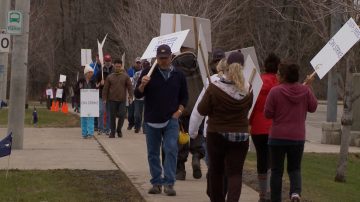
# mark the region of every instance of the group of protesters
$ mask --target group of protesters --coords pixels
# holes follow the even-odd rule
[[[149,61],[136,58],[132,67],[125,69],[121,59],[112,59],[110,55],[104,55],[104,65],[100,64],[98,56],[94,62],[84,67],[84,78],[79,79],[73,89],[74,103],[81,103],[76,98],[81,89],[99,89],[99,117],[81,117],[82,138],[92,138],[96,129],[99,135],[106,134],[110,138],[123,137],[122,127],[127,116],[128,122],[127,130],[134,130],[136,134],[142,130],[146,137],[147,155],[150,170],[152,186],[148,194],[159,194],[163,192],[169,196],[176,196],[175,186],[176,180],[186,180],[185,164],[191,152],[193,177],[199,180],[202,176],[200,159],[204,159],[208,168],[206,192],[212,202],[239,201],[242,185],[242,173],[251,138],[256,148],[258,180],[259,188],[259,201],[281,201],[282,185],[285,156],[287,160],[287,170],[290,180],[289,197],[291,201],[301,201],[301,163],[305,140],[305,121],[307,112],[315,112],[318,103],[311,86],[314,78],[309,76],[300,84],[299,65],[287,59],[281,59],[271,52],[263,63],[262,87],[252,111],[254,93],[251,84],[246,81],[244,74],[244,55],[239,51],[232,52],[226,58],[224,50],[214,49],[209,67],[210,76],[206,85],[203,85],[196,55],[193,49],[182,47],[180,55],[174,56],[169,45],[160,45],[157,49],[154,68]],[[189,133],[191,138],[189,144],[179,144],[179,130]]]

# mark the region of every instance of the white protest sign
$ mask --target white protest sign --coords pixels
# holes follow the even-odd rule
[[[91,54],[91,49],[81,49],[81,66],[86,66],[84,65],[92,63]]]
[[[249,83],[252,87],[253,93],[253,103],[248,115],[249,118],[251,114],[255,105],[257,99],[260,93],[263,83],[263,82],[259,73],[256,69],[256,68],[255,64],[250,56],[247,56],[245,61],[243,73],[244,73],[245,81]]]
[[[360,40],[360,30],[358,26],[354,20],[351,17],[346,23],[330,40],[321,50],[310,62],[321,80],[341,58],[347,53],[350,48]]]
[[[8,34],[0,34],[0,53],[9,53],[10,51],[10,35]]]
[[[248,47],[246,48],[238,49],[226,52],[225,55],[227,58],[230,54],[230,53],[239,51],[240,50],[242,54],[243,54],[245,59],[249,56],[250,56],[254,63],[257,71],[260,72],[260,69],[257,57],[256,52],[254,47]]]
[[[80,116],[83,117],[99,117],[99,90],[97,89],[81,89],[80,94],[81,111]]]
[[[53,90],[51,89],[47,89],[46,91],[46,95],[51,97],[49,98],[52,99],[53,99]]]
[[[56,92],[56,98],[62,98],[63,94],[63,89],[57,89]]]
[[[64,83],[62,82],[66,82],[66,75],[61,75],[60,73],[60,77],[59,82]]]
[[[198,62],[201,75],[201,76],[204,86],[206,86],[208,76],[211,76],[209,75],[208,64],[208,51],[206,43],[206,40],[203,31],[202,27],[200,24],[199,33],[199,42],[198,47],[197,60]]]
[[[180,52],[180,49],[186,37],[189,32],[189,30],[185,30],[183,31],[182,31],[165,35],[153,38],[146,49],[141,58],[142,59],[150,59],[156,57],[156,53],[158,46],[165,44],[169,46],[171,49],[172,53],[175,53]]]
[[[180,14],[174,14],[162,13],[161,18],[160,35],[163,35],[189,29],[190,31],[183,44],[183,46],[191,48],[197,48],[198,44],[197,45],[200,24],[202,27],[203,31],[206,41],[205,40],[208,50],[210,51],[212,50],[211,35],[211,21],[208,19],[191,16]]]
[[[106,40],[108,34],[106,34],[106,35],[101,43],[100,43],[98,39],[97,41],[98,47],[98,51],[99,59],[102,66],[104,61],[103,57],[104,59],[103,48],[104,44]]]

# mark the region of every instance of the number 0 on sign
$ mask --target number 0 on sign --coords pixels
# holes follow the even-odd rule
[[[10,35],[8,34],[0,34],[0,52],[3,53],[9,53],[10,49]]]

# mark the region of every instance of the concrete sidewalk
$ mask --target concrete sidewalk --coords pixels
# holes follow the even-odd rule
[[[118,170],[116,166],[104,152],[98,142],[94,139],[82,139],[80,128],[26,128],[24,131],[24,150],[13,150],[11,155],[10,164],[10,169],[20,169],[24,170],[35,169],[41,170],[56,169],[76,169],[99,170]],[[0,159],[0,169],[7,169],[8,159],[9,158],[5,157]],[[0,128],[0,137],[4,137],[7,130],[4,128]]]
[[[191,159],[191,155],[189,156],[189,160],[186,164],[186,170],[187,172],[186,181],[177,181],[175,185],[175,189],[177,192],[177,197],[170,197],[163,195],[150,195],[146,193],[151,186],[150,179],[151,178],[148,165],[146,148],[145,135],[141,133],[136,134],[132,131],[127,131],[123,128],[123,138],[110,139],[105,136],[96,136],[96,137],[100,143],[110,155],[118,166],[124,171],[135,186],[147,201],[160,202],[170,201],[175,202],[201,202],[210,201],[206,194],[206,176],[207,168],[204,161],[201,160],[203,177],[197,180],[192,177]],[[253,202],[258,201],[258,193],[254,190],[244,184],[243,184],[241,197],[240,201],[249,202]]]

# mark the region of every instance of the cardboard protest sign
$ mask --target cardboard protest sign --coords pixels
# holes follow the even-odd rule
[[[260,93],[263,83],[262,78],[261,80],[260,71],[259,73],[256,69],[256,66],[251,57],[248,54],[245,61],[243,73],[244,73],[245,81],[249,83],[252,87],[253,93],[253,103],[251,109],[250,109],[248,117],[250,117],[251,114],[255,105],[257,99]]]
[[[62,75],[60,74],[59,82],[64,83],[62,82],[66,82],[66,75]]]
[[[62,98],[63,94],[63,89],[57,89],[56,92],[56,98]]]
[[[340,59],[348,52],[350,48],[360,40],[360,30],[358,26],[354,20],[351,17],[343,26],[330,40],[321,50],[310,62],[320,79],[322,79]]]
[[[83,117],[99,117],[99,90],[97,89],[81,89],[80,94],[80,101],[81,105],[80,116]]]
[[[164,35],[189,29],[190,31],[183,44],[183,46],[196,49],[198,45],[198,41],[199,29],[200,25],[202,26],[205,38],[206,38],[206,44],[209,51],[211,52],[212,48],[211,37],[211,21],[208,19],[191,16],[180,14],[174,14],[162,13],[161,18],[160,35]]]
[[[249,56],[250,56],[254,63],[257,71],[260,72],[260,68],[259,65],[258,60],[255,49],[254,47],[248,47],[246,48],[238,49],[226,52],[225,55],[227,57],[231,54],[229,53],[235,52],[240,50],[242,54],[243,54],[245,59]]]
[[[175,53],[180,52],[180,49],[186,37],[189,32],[189,30],[186,30],[182,31],[165,35],[153,38],[146,49],[141,58],[142,59],[150,59],[156,57],[156,52],[159,45],[166,44],[171,48],[172,53]]]
[[[206,41],[203,30],[202,31],[202,27],[200,24],[199,33],[199,40],[198,49],[197,60],[198,62],[201,75],[201,76],[204,86],[206,86],[207,81],[210,76],[208,66],[208,51],[206,43]]]
[[[86,66],[84,65],[92,63],[91,54],[91,49],[81,49],[81,66]]]
[[[47,89],[46,91],[46,95],[51,97],[49,98],[52,99],[53,99],[53,90],[51,89]]]

